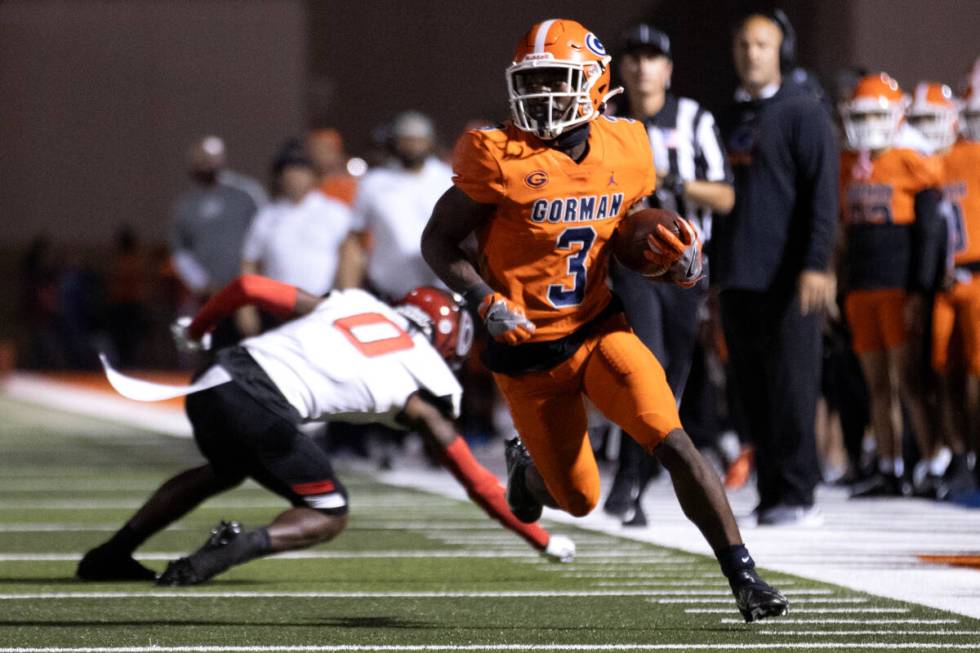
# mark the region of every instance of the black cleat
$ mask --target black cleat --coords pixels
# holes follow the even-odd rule
[[[539,520],[542,514],[543,506],[531,493],[526,484],[525,469],[534,464],[519,438],[516,437],[506,442],[505,455],[508,477],[506,496],[508,504],[514,516],[524,523],[533,523]]]
[[[210,537],[198,550],[188,557],[183,557],[169,563],[163,574],[157,579],[156,584],[160,586],[185,586],[199,584],[205,582],[233,564],[229,561],[226,565],[215,554],[226,547],[232,542],[243,532],[244,528],[240,522],[234,521],[221,521],[216,527],[212,529]]]
[[[783,594],[761,579],[754,570],[746,570],[739,573],[739,578],[734,581],[730,581],[736,601],[737,607],[747,623],[771,617],[782,616],[788,613],[789,602]]]
[[[90,550],[83,556],[76,569],[76,577],[85,581],[151,581],[157,577],[156,573],[135,560],[131,555],[120,554],[103,545]]]

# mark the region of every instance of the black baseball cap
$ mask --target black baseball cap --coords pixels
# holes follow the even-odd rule
[[[639,23],[626,30],[621,37],[621,53],[629,54],[641,49],[652,51],[672,59],[670,40],[666,33],[646,23]]]
[[[313,168],[313,163],[308,151],[303,140],[296,138],[292,138],[282,145],[274,158],[272,167],[274,175],[279,175],[286,167],[297,166]]]

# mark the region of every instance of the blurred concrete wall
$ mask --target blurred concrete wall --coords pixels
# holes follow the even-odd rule
[[[212,131],[226,136],[232,166],[265,179],[266,164],[285,135],[301,132],[305,124],[304,89],[307,72],[306,5],[302,0],[227,0],[203,2],[161,2],[153,0],[5,0],[0,3],[0,216],[5,244],[23,243],[43,229],[57,242],[88,244],[107,242],[118,224],[129,221],[148,240],[162,239],[166,232],[170,202],[185,184],[184,155],[189,139]]]

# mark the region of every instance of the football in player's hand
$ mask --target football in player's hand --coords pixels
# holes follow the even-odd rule
[[[614,255],[618,261],[628,268],[646,275],[658,275],[664,273],[665,269],[650,259],[646,253],[650,251],[647,236],[656,231],[657,225],[662,225],[678,237],[681,235],[680,216],[675,212],[662,209],[646,208],[628,215],[621,220],[614,236],[612,245]]]

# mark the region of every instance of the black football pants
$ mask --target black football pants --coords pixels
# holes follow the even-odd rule
[[[822,350],[821,328],[824,317],[822,313],[802,315],[796,290],[783,292],[758,292],[739,290],[726,290],[721,293],[721,318],[730,355],[735,398],[740,402],[750,441],[754,444],[760,502],[759,508],[763,510],[779,504],[808,507],[813,504],[815,488],[820,476],[815,443],[815,416],[821,376]]]

